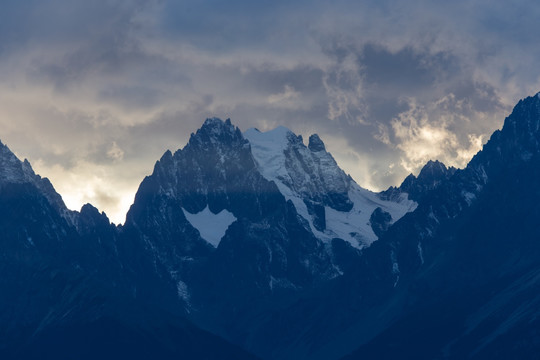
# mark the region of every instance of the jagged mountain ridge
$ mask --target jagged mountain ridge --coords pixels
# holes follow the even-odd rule
[[[11,200],[5,200],[6,207],[24,197],[12,187],[22,187],[32,194],[29,206],[37,206],[36,211],[46,215],[50,220],[32,214],[25,205],[21,208],[28,216],[18,216],[17,221],[4,224],[20,233],[7,236],[17,241],[18,253],[30,254],[4,262],[12,268],[27,267],[29,277],[34,271],[29,259],[38,255],[37,266],[54,266],[52,272],[81,283],[74,287],[61,282],[51,287],[88,307],[64,320],[65,307],[73,306],[68,300],[47,316],[44,312],[49,302],[37,298],[21,305],[42,301],[33,318],[23,326],[30,328],[39,327],[38,337],[46,338],[70,328],[90,329],[115,312],[125,314],[117,305],[119,299],[127,303],[153,304],[167,313],[183,316],[198,309],[202,317],[193,315],[198,322],[205,324],[217,314],[226,313],[225,322],[239,317],[233,309],[240,303],[249,304],[255,296],[279,296],[284,293],[296,293],[339,275],[340,258],[349,253],[349,258],[359,256],[357,252],[342,246],[331,250],[335,242],[323,242],[313,234],[305,218],[299,215],[293,203],[285,198],[275,183],[261,175],[261,169],[251,152],[250,144],[239,130],[229,122],[209,118],[184,149],[174,153],[166,152],[154,169],[154,174],[144,179],[124,226],[113,227],[105,215],[90,205],[84,205],[80,212],[69,211],[48,180],[35,175],[28,161],[20,162],[6,146],[2,147],[2,188]],[[295,160],[313,164],[313,158],[305,158],[306,154],[318,154],[318,183],[311,186],[306,199],[344,213],[355,205],[346,192],[351,186],[351,179],[340,170],[318,136],[312,136],[308,148],[296,137],[288,135],[294,141]],[[205,212],[210,217],[225,212],[233,215],[232,225],[215,244],[201,238],[201,233],[187,218]],[[337,196],[328,190],[334,179],[319,173],[328,163],[343,181],[345,191]],[[246,322],[254,314],[261,314],[268,309],[267,305],[253,307],[253,314],[243,316]],[[30,222],[34,222],[36,231],[46,231],[40,235],[26,231]],[[211,328],[225,335],[228,328],[222,324]],[[113,316],[112,324],[122,327],[125,320]],[[16,288],[13,282],[4,282],[4,289]],[[216,296],[222,297],[222,302],[214,307],[213,302]],[[45,325],[39,323],[42,316],[51,317]],[[18,278],[23,283],[33,284],[30,278]],[[96,294],[100,294],[97,304],[90,306]],[[14,250],[5,247],[5,257]],[[8,297],[2,304],[6,305],[14,300]],[[12,339],[14,344],[20,344],[16,335]],[[24,314],[23,309],[10,312]],[[241,343],[244,335],[236,334]],[[18,293],[6,290],[5,295]],[[15,324],[20,320],[5,320]],[[50,254],[43,258],[41,251]]]
[[[287,199],[292,201],[300,215],[309,223],[311,231],[323,241],[328,242],[335,238],[341,238],[357,248],[368,246],[378,237],[373,230],[369,218],[377,208],[389,214],[392,222],[400,218],[406,213],[414,209],[416,204],[408,199],[407,194],[403,191],[392,198],[386,198],[362,188],[338,166],[331,154],[326,151],[324,144],[317,134],[310,136],[307,148],[303,143],[303,139],[284,127],[280,127],[264,133],[256,129],[249,129],[243,134],[250,142],[253,154],[264,177],[275,182],[281,192]]]
[[[537,261],[540,252],[538,220],[540,216],[540,195],[536,185],[540,179],[540,154],[539,147],[540,97],[536,95],[520,101],[505,120],[503,128],[495,132],[482,150],[473,158],[465,169],[459,170],[421,202],[416,212],[405,218],[386,234],[373,248],[379,258],[386,258],[387,282],[395,281],[398,274],[392,273],[392,261],[399,263],[400,281],[397,286],[414,298],[407,311],[401,312],[393,324],[375,338],[366,343],[349,358],[393,357],[416,350],[415,357],[422,359],[443,357],[451,359],[536,358],[540,344],[537,337],[538,296],[536,278],[540,270]],[[444,331],[429,331],[435,327]]]
[[[73,219],[74,213],[67,209],[61,197],[55,190],[50,182],[47,178],[42,178],[38,175],[36,175],[27,159],[21,162],[13,153],[9,148],[0,141],[0,167],[2,170],[0,173],[0,186],[8,184],[15,184],[30,183],[37,187],[48,200],[62,215],[68,221],[73,223]]]
[[[135,227],[153,242],[152,248],[160,249],[161,243],[165,244],[161,257],[170,254],[171,272],[175,271],[174,264],[181,256],[170,250],[180,246],[178,253],[190,257],[189,262],[208,257],[215,253],[226,253],[221,248],[230,245],[230,240],[225,241],[228,233],[223,234],[224,238],[214,244],[200,237],[200,231],[187,220],[186,213],[190,217],[207,209],[206,215],[211,219],[224,211],[233,215],[234,220],[231,227],[247,233],[264,231],[275,232],[275,237],[281,243],[270,245],[269,250],[286,257],[291,253],[282,248],[288,241],[286,222],[295,222],[294,227],[304,233],[299,239],[305,238],[309,242],[304,245],[314,253],[324,246],[306,230],[299,221],[293,206],[287,202],[274,183],[267,180],[261,175],[251,154],[249,143],[238,130],[229,121],[225,122],[218,119],[209,119],[191,138],[185,148],[173,153],[167,152],[155,166],[154,173],[144,180],[136,196],[135,203],[128,214],[125,227]],[[275,265],[276,271],[290,262],[283,257],[283,265]],[[270,224],[277,225],[276,221],[284,225],[270,227]],[[280,262],[280,258],[274,256],[272,260]]]
[[[166,306],[168,297],[160,280],[153,272],[149,260],[132,255],[143,254],[133,241],[111,224],[106,216],[90,205],[84,205],[80,212],[68,211],[49,181],[35,175],[28,161],[22,162],[3,144],[0,153],[0,268],[2,275],[0,282],[0,358],[5,359],[69,359],[75,357],[82,359],[115,359],[127,356],[134,359],[145,359],[154,356],[164,359],[183,358],[218,358],[222,356],[247,359],[254,357],[215,336],[203,331],[182,316],[181,305],[173,298],[174,306]],[[160,302],[145,294],[157,292]]]
[[[408,175],[399,187],[391,187],[380,194],[382,198],[388,199],[392,199],[400,196],[404,193],[408,195],[408,198],[417,202],[421,201],[422,197],[439,186],[443,182],[449,179],[457,170],[455,167],[447,167],[441,162],[437,160],[429,160],[421,170],[418,176],[411,174]]]
[[[56,344],[68,332],[98,334],[111,327],[127,334],[145,334],[143,338],[130,335],[114,349],[125,354],[127,344],[136,342],[175,357],[183,350],[170,344],[181,344],[192,336],[192,343],[221,349],[203,356],[218,358],[220,351],[233,351],[233,357],[250,356],[201,331],[201,327],[265,358],[337,358],[361,346],[351,358],[397,357],[412,354],[417,358],[534,358],[540,347],[536,334],[538,313],[537,278],[538,274],[540,198],[536,185],[540,180],[540,100],[537,96],[521,100],[503,126],[463,170],[449,169],[437,162],[429,162],[419,175],[406,181],[387,198],[409,191],[419,206],[398,220],[378,205],[370,214],[371,229],[380,239],[360,249],[347,239],[321,239],[316,233],[328,230],[328,212],[345,213],[354,199],[350,193],[351,183],[341,171],[320,172],[318,166],[333,161],[318,137],[311,138],[307,146],[296,136],[285,131],[281,177],[264,173],[253,143],[228,121],[209,119],[182,150],[166,153],[143,182],[124,226],[112,227],[105,215],[88,205],[67,219],[24,162],[17,163],[7,152],[6,175],[0,186],[1,265],[4,276],[0,282],[1,333],[0,353],[5,358],[20,358],[22,349],[42,349],[45,343]],[[206,218],[227,225],[217,233],[206,233],[203,228]],[[301,183],[296,176],[299,164],[317,185]],[[164,342],[161,333],[149,329],[185,329]],[[308,211],[304,199],[314,208],[325,209],[324,217]],[[292,196],[298,197],[306,207],[304,214],[299,209]],[[328,178],[337,179],[334,189],[326,187]],[[186,357],[201,357],[201,347]]]
[[[269,320],[258,335],[253,335],[249,348],[269,358],[319,358],[337,358],[356,344],[366,344],[352,358],[380,358],[382,348],[388,358],[409,354],[428,359],[443,356],[462,359],[468,353],[479,359],[492,358],[500,351],[510,357],[513,351],[525,358],[532,358],[540,346],[534,339],[535,322],[526,321],[535,317],[534,279],[537,273],[534,262],[539,246],[530,240],[538,238],[535,217],[539,212],[536,208],[540,200],[533,190],[537,182],[538,134],[534,129],[540,118],[539,97],[535,96],[521,101],[506,120],[503,130],[495,132],[490,140],[462,171],[438,172],[444,179],[429,182],[434,185],[423,195],[418,208],[398,221],[353,264],[346,273],[280,311],[278,316]],[[512,306],[519,306],[527,316],[520,315],[504,333],[496,329],[505,321],[497,313],[512,317]],[[269,344],[268,333],[283,333],[284,337]],[[521,332],[527,344],[517,349],[514,343]],[[465,333],[460,335],[460,329],[472,320],[474,325]],[[482,343],[483,336],[490,340]]]
[[[322,248],[334,238],[341,237],[360,248],[369,244],[377,238],[370,225],[370,216],[376,208],[391,213],[391,223],[416,206],[403,195],[396,201],[387,201],[360,187],[340,169],[318,136],[313,135],[307,148],[301,139],[283,126],[265,134],[251,128],[243,134],[229,122],[215,118],[206,120],[200,130],[193,134],[185,148],[174,153],[167,151],[156,165],[153,174],[144,180],[127,217],[126,227],[137,228],[147,239],[153,239],[152,247],[161,261],[183,289],[186,285],[177,268],[183,268],[178,259],[189,258],[185,266],[211,256],[219,245],[227,227],[238,222],[253,229],[254,224],[261,221],[272,224],[276,219],[269,218],[292,212],[291,218],[300,217],[294,227],[306,233],[299,238],[314,237],[325,241],[310,240],[309,252],[319,253],[313,247]],[[226,221],[219,235],[207,233],[208,240],[200,236],[205,232],[204,223],[221,223]],[[328,256],[324,255],[325,268],[332,269]],[[287,230],[281,234],[276,233],[277,238],[287,239]],[[277,253],[274,248],[271,253],[286,254],[281,244]],[[287,284],[291,279],[282,279],[275,283]],[[334,271],[324,271],[327,278]]]

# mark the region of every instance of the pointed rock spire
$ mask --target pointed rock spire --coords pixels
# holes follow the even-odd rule
[[[326,151],[325,146],[323,142],[317,134],[314,134],[309,137],[309,141],[308,148],[313,152],[322,151]]]

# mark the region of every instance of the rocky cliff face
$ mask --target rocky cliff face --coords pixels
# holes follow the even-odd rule
[[[0,145],[0,299],[0,357],[34,359],[42,355],[59,358],[71,355],[112,358],[128,355],[138,359],[157,354],[162,358],[250,358],[249,354],[200,329],[204,328],[264,358],[338,358],[354,350],[352,358],[400,357],[411,353],[417,358],[532,358],[538,353],[538,283],[540,248],[540,190],[540,98],[536,96],[522,100],[498,131],[464,169],[448,168],[438,161],[428,162],[417,177],[410,175],[400,187],[376,194],[361,188],[339,168],[320,138],[312,134],[306,146],[301,138],[284,127],[263,133],[253,129],[243,133],[228,120],[208,119],[182,150],[165,153],[142,183],[123,227],[112,226],[106,216],[88,203],[78,212],[68,211],[51,184],[34,173],[29,163],[19,161],[6,146]]]
[[[394,356],[415,351],[419,358],[469,358],[482,359],[495,357],[522,358],[534,358],[540,345],[536,337],[538,323],[536,319],[538,298],[534,279],[540,271],[537,260],[540,252],[538,220],[540,196],[536,185],[540,179],[539,125],[540,119],[540,100],[537,95],[520,101],[505,121],[502,130],[496,131],[480,153],[474,157],[465,169],[457,171],[422,200],[417,210],[390,229],[371,257],[386,257],[388,282],[400,280],[388,297],[398,298],[393,292],[407,291],[409,299],[408,310],[395,312],[397,321],[359,349],[351,358],[381,356]],[[391,350],[387,345],[390,341],[393,345]]]
[[[280,192],[293,203],[299,214],[309,225],[308,229],[326,244],[337,238],[348,242],[354,247],[361,249],[379,238],[370,225],[371,214],[378,208],[390,215],[393,222],[415,208],[416,203],[408,199],[404,190],[392,198],[383,197],[362,188],[338,166],[331,154],[327,152],[324,144],[317,134],[311,135],[307,146],[303,143],[303,139],[283,126],[264,133],[256,129],[248,129],[244,135],[249,141],[259,169],[265,178],[276,183]]]
[[[182,304],[170,299],[162,280],[154,272],[151,259],[129,234],[112,226],[106,216],[90,205],[84,205],[80,212],[69,211],[48,180],[35,175],[28,161],[21,162],[5,145],[0,145],[0,270],[2,274],[0,285],[0,357],[4,359],[40,359],[45,358],[66,359],[74,357],[81,359],[113,359],[126,357],[141,359],[157,356],[164,359],[183,358],[218,358],[222,356],[253,358],[249,354],[196,327],[183,316]]]
[[[413,174],[408,175],[399,187],[391,187],[387,190],[381,193],[381,197],[391,199],[398,197],[405,192],[409,198],[419,203],[425,195],[436,188],[451,177],[455,173],[457,169],[453,167],[448,168],[441,162],[437,160],[434,161],[430,160],[421,170],[418,176],[414,176]]]

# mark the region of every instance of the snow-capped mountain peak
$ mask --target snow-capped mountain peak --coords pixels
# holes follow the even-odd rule
[[[9,184],[22,184],[26,183],[31,184],[40,190],[47,199],[69,223],[74,224],[73,212],[67,209],[61,197],[55,190],[51,183],[47,178],[43,178],[35,173],[27,159],[22,161],[10,150],[8,146],[4,144],[0,140],[0,187]]]
[[[218,142],[227,143],[234,140],[238,140],[242,141],[242,135],[238,127],[232,125],[230,119],[222,120],[218,118],[207,118],[203,124],[195,133],[191,134],[190,140],[187,146],[191,146],[195,145],[194,142],[199,143],[203,141],[209,141],[210,143],[214,143]]]
[[[317,134],[310,135],[307,148],[302,138],[283,126],[273,130],[262,132],[256,129],[248,129],[244,134],[251,144],[251,149],[260,171],[267,180],[274,181],[283,195],[294,204],[299,215],[307,221],[310,230],[320,239],[327,242],[335,238],[342,238],[356,247],[363,247],[378,239],[373,230],[370,218],[374,210],[378,208],[391,215],[392,222],[397,220],[415,207],[415,203],[408,200],[405,194],[397,200],[384,200],[375,194],[358,186],[338,165]]]
[[[308,148],[312,151],[315,152],[322,151],[326,151],[325,145],[318,135],[319,134],[312,134],[309,138]]]
[[[22,163],[9,148],[0,141],[0,183],[10,182],[11,183],[17,183],[32,182],[36,176],[29,163],[26,159]]]

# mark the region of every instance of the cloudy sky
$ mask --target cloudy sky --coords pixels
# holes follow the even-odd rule
[[[540,7],[529,1],[438,1],[346,0],[342,1],[154,0],[2,0],[0,15],[0,139],[22,158],[28,158],[38,174],[49,177],[70,208],[77,209],[88,201],[105,211],[116,223],[122,222],[138,186],[165,150],[181,148],[207,117],[229,118],[243,130],[254,126],[264,131],[283,124],[304,137],[318,132],[340,164],[360,185],[376,191],[399,183],[410,172],[416,173],[428,159],[438,159],[450,165],[463,166],[498,127],[517,101],[540,90]]]

